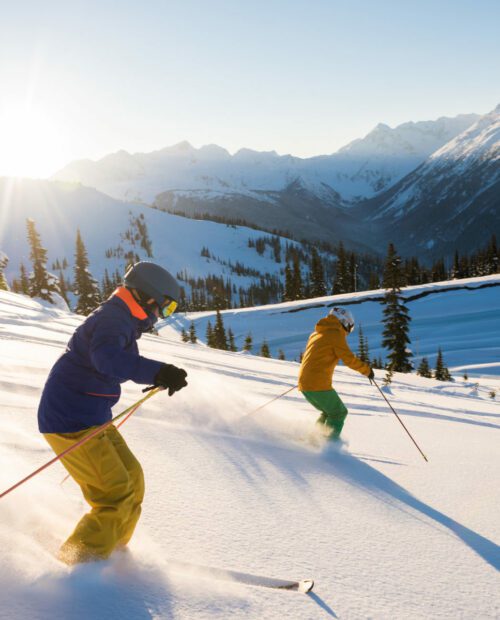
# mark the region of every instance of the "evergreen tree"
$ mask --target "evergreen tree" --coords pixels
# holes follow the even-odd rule
[[[59,274],[59,292],[62,297],[68,306],[69,306],[69,301],[67,293],[69,288],[64,276],[62,269],[60,269]]]
[[[249,332],[245,339],[244,344],[243,351],[251,351],[253,346],[252,336],[250,332]]]
[[[337,254],[336,272],[332,294],[334,295],[349,293],[349,274],[347,256],[342,242],[340,242]]]
[[[387,367],[387,371],[383,381],[383,385],[386,386],[390,385],[392,382],[392,380],[394,372],[390,366],[388,369]]]
[[[111,296],[115,289],[116,288],[114,280],[110,278],[107,268],[105,270],[101,288],[102,292],[102,298],[107,299]]]
[[[235,342],[234,335],[231,329],[229,328],[227,334],[228,332],[228,346],[229,350],[233,352],[237,351],[236,345]]]
[[[388,252],[384,272],[383,286],[387,290],[382,302],[385,307],[383,311],[384,317],[383,342],[383,346],[388,349],[389,368],[394,372],[410,372],[412,368],[411,359],[411,353],[406,347],[410,343],[409,334],[409,324],[411,319],[403,298],[400,292],[405,283],[401,268],[401,260],[394,248],[393,244],[389,244]]]
[[[285,288],[283,297],[283,301],[291,301],[294,299],[293,284],[293,277],[291,267],[287,261],[285,268]]]
[[[421,376],[427,378],[432,378],[432,374],[427,357],[423,357],[417,370],[417,374]]]
[[[311,283],[311,288],[310,293],[311,297],[321,297],[326,295],[326,289],[323,264],[320,256],[316,248],[313,246],[312,250],[311,265],[311,273],[310,277]]]
[[[18,281],[19,283],[19,292],[25,295],[30,295],[30,283],[28,275],[25,267],[23,263],[21,263],[20,268],[20,276]]]
[[[269,347],[266,341],[267,340],[264,340],[261,347],[260,352],[260,356],[267,358],[269,358],[271,357]]]
[[[182,342],[186,343],[189,342],[189,336],[187,332],[184,328],[182,328],[181,333],[181,338]]]
[[[349,257],[348,270],[348,292],[357,292],[357,271],[358,267],[356,254],[353,252],[351,252]]]
[[[190,325],[189,332],[189,341],[194,344],[197,342],[197,338],[195,326],[194,322],[192,321]]]
[[[443,358],[442,351],[439,347],[438,351],[436,363],[436,368],[434,374],[434,379],[441,381],[451,381],[453,380],[449,371],[449,370],[444,363]]]
[[[30,278],[30,296],[40,298],[46,301],[53,302],[51,293],[56,292],[55,288],[46,269],[47,257],[47,250],[42,247],[40,237],[35,228],[35,222],[31,219],[27,219],[28,240],[30,245],[30,258],[32,262],[33,272]]]
[[[4,271],[8,263],[8,259],[7,255],[0,251],[0,290],[6,290],[6,291],[10,290],[10,289],[4,274]]]
[[[303,285],[301,272],[300,265],[300,260],[298,256],[299,255],[295,255],[293,260],[292,283],[292,290],[293,300],[298,300],[303,298]]]
[[[367,364],[370,364],[370,360],[368,347],[368,343],[364,336],[362,326],[360,323],[358,334],[359,334],[358,355],[359,359],[360,359]]]
[[[447,275],[443,259],[440,259],[434,263],[432,267],[431,276],[433,282],[438,282],[443,281],[447,279]]]
[[[214,336],[214,347],[220,349],[227,350],[228,348],[227,338],[222,316],[220,311],[217,307],[216,314],[216,319],[214,328],[213,332]]]
[[[377,273],[373,271],[370,272],[369,281],[369,286],[368,290],[376,290],[380,288],[380,281],[379,277]]]
[[[77,230],[74,274],[75,278],[74,287],[74,292],[78,297],[78,301],[75,310],[76,314],[88,315],[98,306],[101,301],[99,289],[96,281],[88,270],[89,264],[87,253],[79,230]]]
[[[287,359],[285,357],[284,351],[281,349],[279,349],[278,354],[278,358],[279,360],[283,360]]]
[[[497,246],[496,237],[494,233],[491,238],[490,242],[486,251],[486,273],[489,275],[498,273],[499,269],[499,250]]]
[[[208,320],[206,331],[206,342],[207,346],[214,348],[215,346],[213,329],[211,324]]]

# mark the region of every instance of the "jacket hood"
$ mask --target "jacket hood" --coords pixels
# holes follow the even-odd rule
[[[345,334],[345,331],[337,317],[331,315],[328,316],[323,318],[316,324],[315,330],[319,333],[329,330],[337,329],[341,329]]]

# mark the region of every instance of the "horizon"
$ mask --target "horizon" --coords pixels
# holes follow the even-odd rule
[[[240,146],[233,150],[221,144],[215,143],[204,143],[197,145],[191,141],[186,139],[148,151],[141,150],[137,151],[132,151],[125,148],[121,148],[92,157],[77,157],[67,162],[57,169],[44,176],[5,174],[0,173],[0,178],[6,178],[50,180],[53,175],[72,163],[82,161],[89,161],[96,163],[109,156],[124,152],[131,156],[140,155],[147,155],[176,147],[185,144],[197,151],[207,147],[215,147],[223,149],[232,157],[242,151],[250,151],[261,154],[272,153],[279,157],[285,157],[290,156],[297,159],[311,159],[317,157],[334,155],[344,148],[356,141],[364,139],[375,130],[378,126],[382,125],[387,127],[391,130],[395,130],[404,125],[431,122],[436,122],[442,119],[450,119],[475,114],[481,117],[490,112],[479,113],[473,112],[462,112],[452,117],[443,115],[433,119],[426,119],[406,121],[395,126],[391,126],[381,122],[377,123],[367,134],[359,137],[355,137],[347,143],[340,145],[338,149],[332,152],[316,153],[306,156],[302,156],[289,152],[280,152],[276,149],[260,150],[244,146]],[[495,111],[495,107],[491,111]]]
[[[28,0],[5,8],[0,25],[0,175],[46,178],[75,159],[98,159],[117,150],[147,153],[187,139],[192,145],[218,144],[233,154],[243,147],[260,152],[273,151],[302,158],[331,153],[370,132],[379,122],[394,127],[410,120],[452,117],[469,110],[480,115],[489,112],[500,100],[498,85],[493,80],[500,56],[500,45],[496,25],[500,18],[500,4],[486,0],[474,4],[445,0],[438,6],[427,0],[412,8],[390,0],[375,5],[365,0],[346,6],[338,1],[258,0],[250,6],[217,0],[208,5],[198,0],[165,3],[154,0],[145,7],[126,0],[116,9],[116,3],[77,0],[70,5],[57,0],[47,6]]]

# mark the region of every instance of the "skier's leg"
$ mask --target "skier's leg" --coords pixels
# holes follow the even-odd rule
[[[127,545],[132,536],[141,513],[141,507],[145,491],[144,476],[142,468],[139,462],[133,454],[122,436],[113,425],[109,429],[109,437],[129,474],[134,493],[134,503],[128,519],[124,521],[121,536],[118,542],[119,547]]]
[[[332,430],[331,439],[338,439],[342,430],[348,411],[346,407],[334,389],[330,389],[332,390],[303,392],[307,400],[316,408],[322,412],[321,416],[318,418],[317,423],[328,427]]]
[[[326,422],[327,417],[325,412],[323,411],[320,400],[317,395],[322,393],[321,392],[311,391],[303,391],[302,393],[308,402],[321,412],[321,414],[316,421],[316,424],[322,427]]]
[[[136,504],[136,496],[131,478],[108,434],[104,431],[60,460],[80,487],[86,500],[91,507],[91,511],[82,517],[74,531],[61,548],[59,556],[61,560],[69,564],[97,559],[103,559],[109,556],[118,543],[123,534],[124,523],[128,522]],[[65,434],[44,434],[45,439],[57,454],[78,441],[91,429],[77,433]]]
[[[333,388],[328,395],[325,410],[327,417],[325,424],[333,429],[331,437],[334,440],[339,438],[343,428],[348,412],[347,408],[335,390]]]

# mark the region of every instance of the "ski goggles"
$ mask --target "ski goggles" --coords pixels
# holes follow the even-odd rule
[[[163,318],[167,318],[176,310],[177,306],[177,302],[169,298],[166,298],[163,303],[160,307],[160,312]]]

